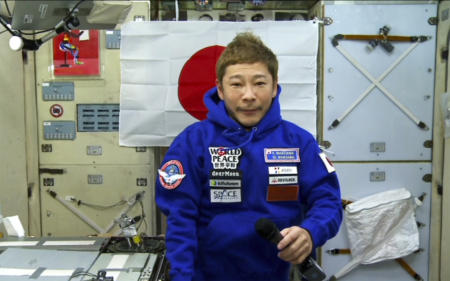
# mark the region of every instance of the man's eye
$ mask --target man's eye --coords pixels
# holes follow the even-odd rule
[[[239,83],[232,83],[231,86],[234,87],[239,87],[242,85]]]
[[[262,81],[259,81],[257,82],[256,83],[257,86],[262,86],[266,85],[266,82]]]

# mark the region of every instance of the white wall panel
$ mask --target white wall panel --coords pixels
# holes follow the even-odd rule
[[[25,116],[23,111],[25,99],[24,90],[24,80],[23,61],[21,54],[10,50],[8,45],[9,35],[7,32],[0,35],[0,60],[4,66],[0,70],[0,86],[1,90],[0,101],[0,130],[1,134],[0,141],[0,159],[2,159],[0,166],[0,213],[3,217],[18,215],[28,235],[28,210],[27,206],[28,202],[27,193],[26,146]],[[1,224],[0,232],[4,232],[4,228]]]
[[[431,149],[424,147],[424,142],[432,139],[432,131],[420,129],[408,116],[376,86],[335,129],[328,129],[334,120],[340,118],[343,114],[372,83],[372,82],[333,46],[331,39],[338,34],[352,34],[377,35],[383,26],[388,25],[391,29],[388,35],[411,36],[431,36],[430,40],[420,43],[380,82],[392,96],[418,119],[431,128],[433,111],[434,73],[436,26],[428,23],[429,18],[437,16],[437,4],[377,5],[335,4],[337,5],[325,5],[325,16],[332,19],[333,23],[324,27],[324,139],[332,144],[329,149],[336,154],[330,157],[335,161],[374,160],[431,160]],[[366,50],[369,41],[360,41],[340,40],[339,45],[377,80],[413,43],[407,42],[391,42],[395,49],[390,53],[386,52],[379,44],[371,53]],[[371,143],[384,143],[385,152],[371,152],[370,147]]]

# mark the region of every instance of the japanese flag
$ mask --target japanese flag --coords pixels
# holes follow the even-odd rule
[[[215,85],[215,62],[225,47],[239,32],[250,31],[259,36],[267,46],[273,50],[279,61],[279,83],[283,89],[280,98],[282,117],[316,134],[316,60],[318,45],[318,24],[310,21],[218,22],[189,21],[185,22],[161,21],[153,22],[131,22],[122,26],[121,35],[121,75],[120,126],[119,133],[120,145],[129,146],[169,146],[175,137],[187,126],[206,117],[207,112],[203,102],[203,94]]]

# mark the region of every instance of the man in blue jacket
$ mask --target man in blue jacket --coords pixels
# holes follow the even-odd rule
[[[187,127],[172,143],[159,170],[159,178],[156,185],[156,202],[167,217],[168,228],[166,236],[167,256],[171,266],[171,281],[288,281],[290,264],[299,264],[312,253],[313,249],[322,245],[337,233],[342,219],[339,183],[333,167],[319,148],[313,136],[302,128],[281,118],[279,99],[281,88],[277,85],[278,75],[278,63],[275,55],[259,38],[250,33],[239,33],[226,48],[217,63],[217,86],[206,93],[205,103],[209,110],[207,119]],[[254,225],[259,218],[268,218],[275,222],[284,237],[275,247],[256,233]]]

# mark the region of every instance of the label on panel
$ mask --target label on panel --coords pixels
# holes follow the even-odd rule
[[[74,140],[76,136],[76,129],[75,122],[73,121],[45,121],[44,123],[43,121],[44,135],[44,139],[47,140]]]
[[[74,83],[72,82],[45,82],[43,83],[42,84],[42,88],[43,100],[46,101],[65,101],[74,100]]]

